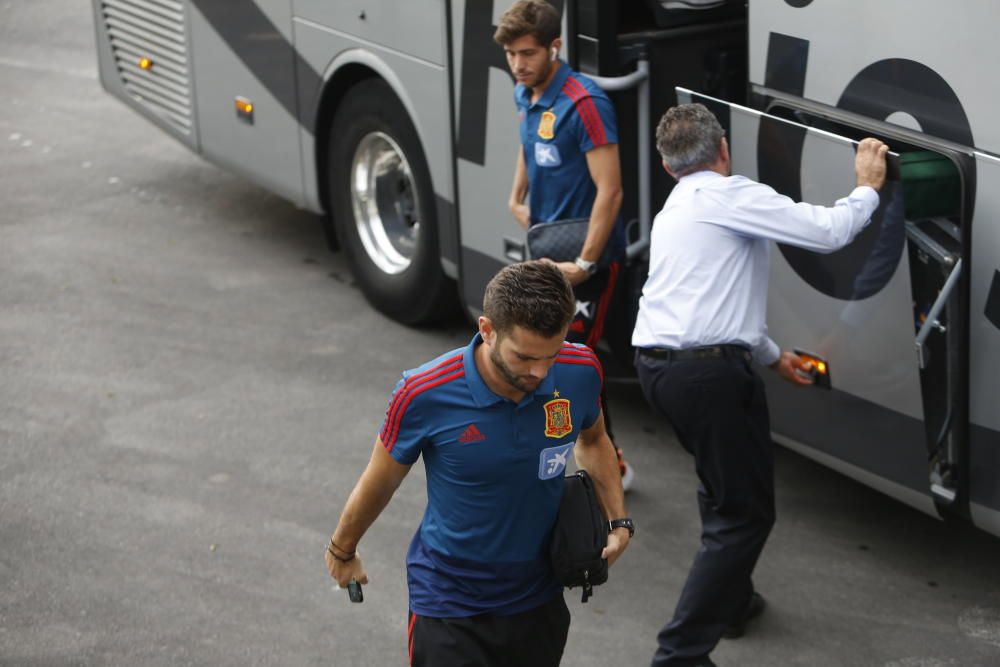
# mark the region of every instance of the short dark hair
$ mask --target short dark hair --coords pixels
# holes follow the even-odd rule
[[[725,133],[715,115],[699,102],[671,107],[661,118],[656,131],[656,146],[663,160],[674,174],[679,177],[705,167],[714,162],[718,153],[720,142]]]
[[[526,35],[533,35],[541,45],[547,46],[560,36],[561,30],[561,19],[557,10],[550,4],[544,0],[518,0],[502,15],[494,35],[494,41],[503,47]]]
[[[535,260],[505,266],[493,277],[486,288],[484,299],[484,315],[489,318],[495,331],[501,336],[512,331],[514,327],[518,326],[548,338],[564,334],[575,312],[575,299],[570,284],[559,269],[551,263]]]

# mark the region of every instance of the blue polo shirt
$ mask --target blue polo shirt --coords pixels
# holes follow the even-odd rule
[[[589,217],[596,195],[596,187],[590,176],[585,153],[602,145],[618,143],[617,124],[613,105],[605,92],[589,78],[574,71],[561,60],[559,69],[541,97],[532,105],[530,89],[519,83],[515,88],[514,94],[519,116],[520,135],[529,182],[528,199],[532,224],[557,220]],[[624,248],[624,231],[622,225],[617,223],[610,242]]]
[[[547,555],[549,538],[561,498],[565,467],[579,432],[594,425],[600,413],[601,367],[594,353],[585,346],[566,343],[552,368],[536,390],[516,403],[491,392],[477,370],[473,351],[482,341],[478,333],[467,347],[457,349],[404,374],[393,393],[379,437],[393,459],[408,466],[422,456],[426,471],[428,505],[407,553],[407,573],[411,610],[418,615],[434,617],[465,617],[484,613],[513,614],[543,605],[562,590],[552,574]]]

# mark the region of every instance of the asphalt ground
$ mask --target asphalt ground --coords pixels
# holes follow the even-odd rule
[[[0,664],[33,667],[73,665],[321,665],[377,667],[406,664],[405,549],[424,508],[424,473],[418,463],[361,546],[371,577],[364,605],[351,605],[326,576],[322,552],[344,501],[366,462],[389,395],[402,370],[466,342],[473,331],[464,320],[429,329],[407,329],[372,311],[354,285],[343,257],[327,252],[317,218],[199,159],[102,91],[98,84],[89,4],[67,0],[0,2],[0,500]],[[776,456],[779,520],[757,570],[756,583],[770,605],[747,637],[722,643],[714,655],[720,666],[1000,666],[1000,540],[971,529],[945,525],[781,448]],[[639,479],[627,502],[639,532],[607,583],[586,606],[568,591],[573,619],[565,666],[648,665],[657,630],[670,615],[698,541],[698,525],[692,462],[630,384],[612,384],[609,394],[617,432]]]

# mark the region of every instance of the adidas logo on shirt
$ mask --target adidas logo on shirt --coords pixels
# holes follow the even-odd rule
[[[465,430],[459,437],[458,441],[461,443],[467,443],[485,441],[487,438],[474,424],[468,426]]]

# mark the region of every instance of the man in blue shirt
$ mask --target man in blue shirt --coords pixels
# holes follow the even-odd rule
[[[368,578],[356,547],[417,459],[423,456],[427,482],[428,507],[406,555],[410,613],[408,642],[410,665],[558,666],[568,632],[569,614],[547,557],[549,539],[561,498],[566,461],[570,453],[592,475],[602,508],[615,526],[627,519],[614,454],[606,433],[599,398],[603,377],[597,357],[585,346],[563,342],[575,305],[569,284],[553,264],[537,261],[504,267],[487,285],[479,331],[468,346],[454,350],[404,374],[393,394],[370,461],[347,502],[325,556],[331,576],[342,586]],[[613,564],[631,538],[630,520],[610,533],[603,555]]]
[[[567,339],[595,348],[603,334],[605,320],[625,252],[624,228],[617,222],[622,196],[616,119],[613,105],[602,88],[558,59],[561,25],[559,13],[545,0],[519,0],[501,16],[493,39],[505,49],[509,67],[516,81],[515,102],[518,110],[521,146],[518,151],[509,207],[514,218],[524,227],[565,219],[589,219],[588,234],[576,260],[561,262],[557,265],[574,287],[577,304]],[[633,472],[616,449],[625,489],[631,485]],[[606,244],[612,247],[614,260],[607,266],[597,266]]]

